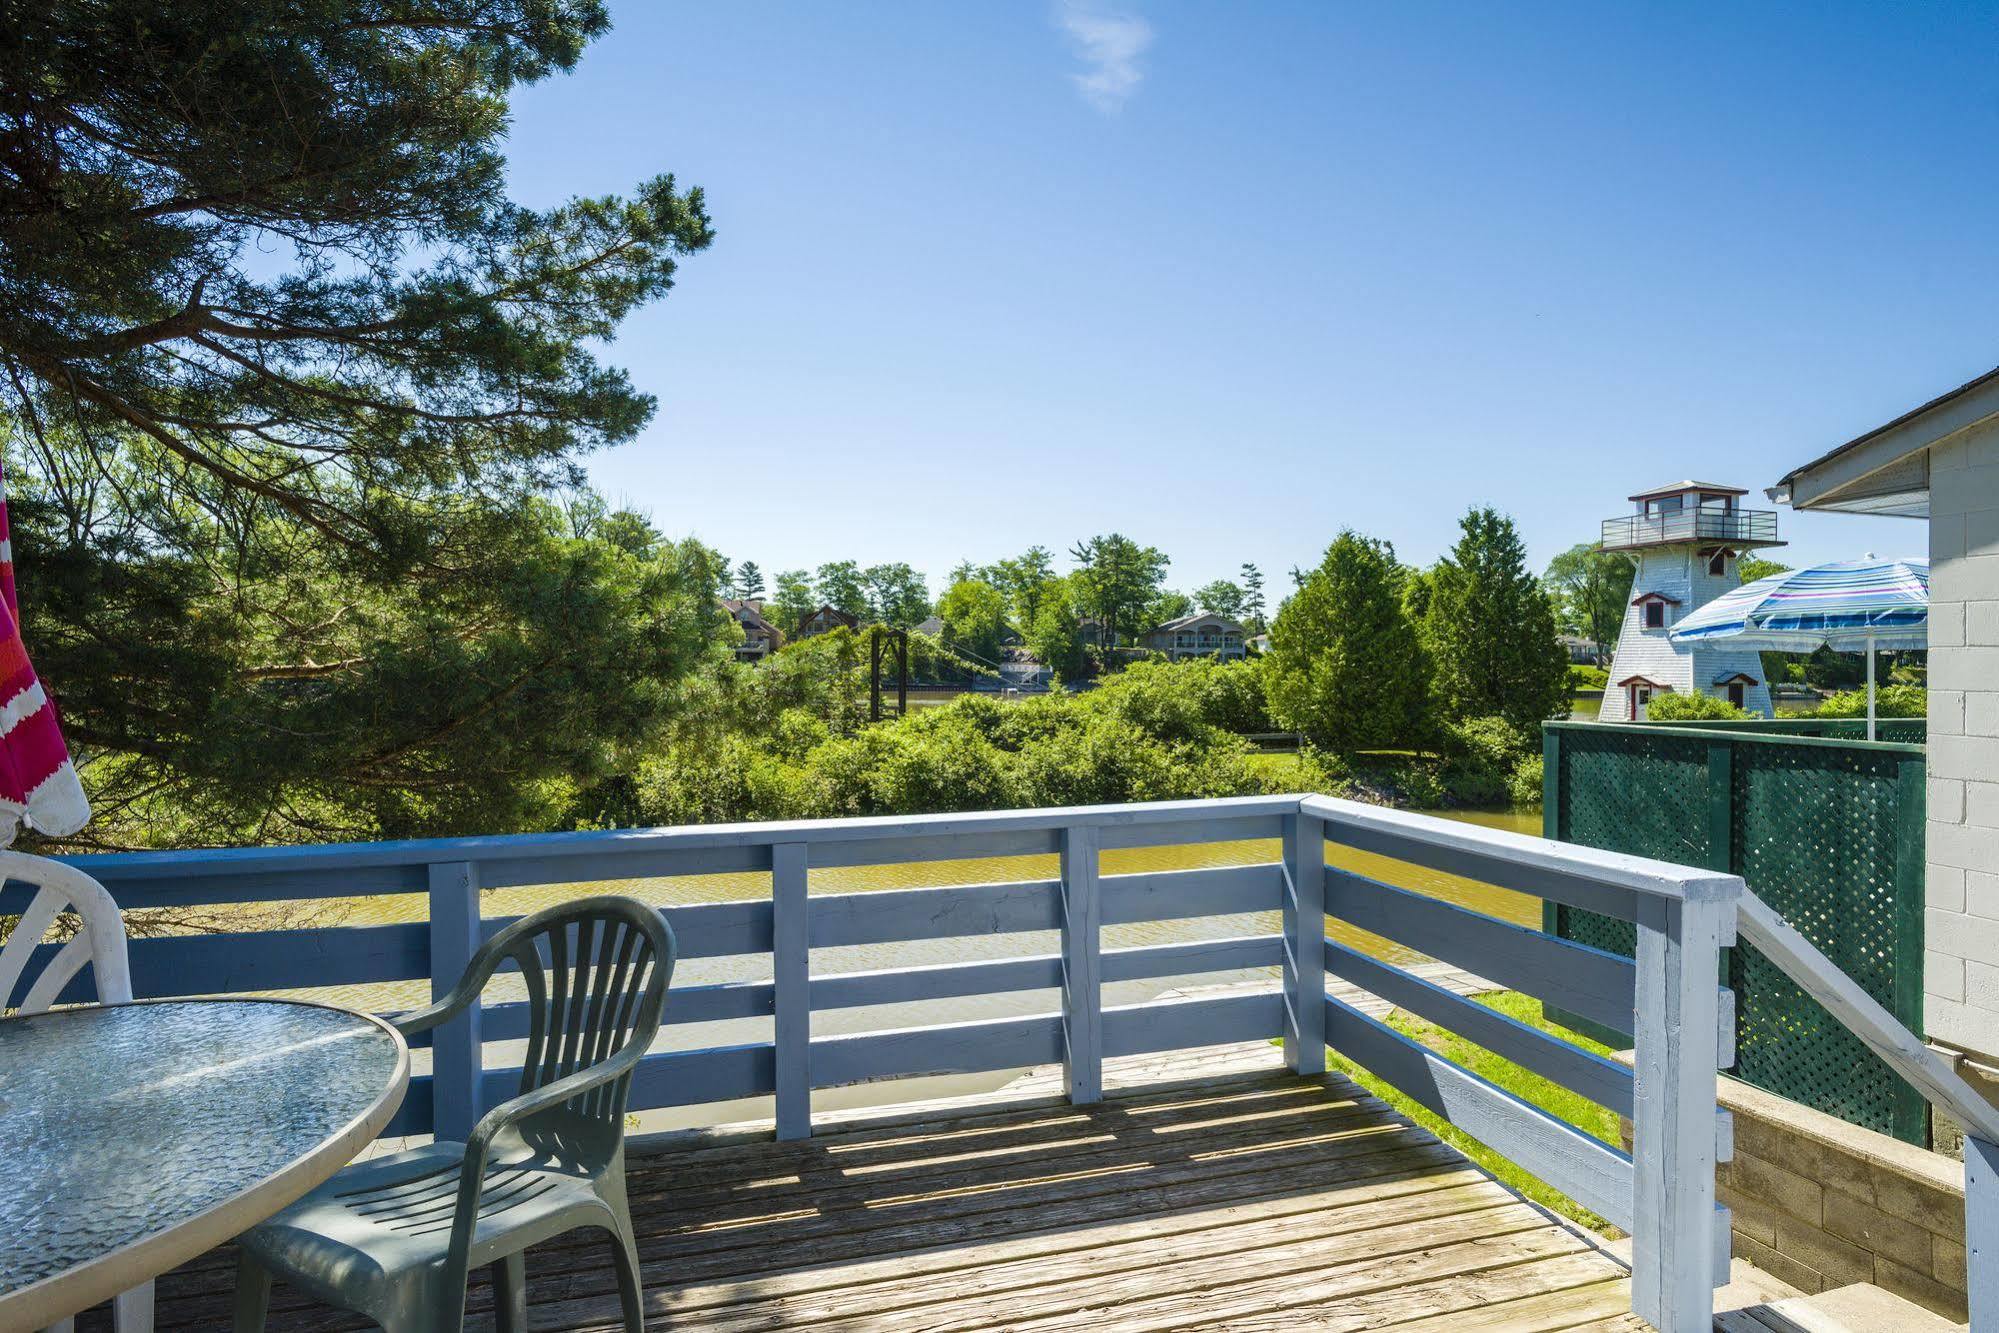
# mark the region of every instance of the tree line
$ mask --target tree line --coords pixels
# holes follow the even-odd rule
[[[1170,557],[1125,535],[1113,532],[1076,543],[1068,553],[1071,569],[1058,573],[1054,552],[1041,544],[987,565],[964,561],[950,571],[944,591],[932,602],[925,577],[904,562],[862,567],[852,560],[775,573],[768,586],[758,563],[722,564],[722,583],[728,597],[762,599],[764,617],[789,636],[824,605],[864,621],[909,629],[935,614],[949,642],[987,660],[996,660],[1010,642],[1021,643],[1042,663],[1069,680],[1093,673],[1108,650],[1135,644],[1150,628],[1198,610],[1240,622],[1251,635],[1267,629],[1263,576],[1255,563],[1242,563],[1238,580],[1214,579],[1189,595],[1165,586]]]
[[[1277,722],[1335,755],[1401,749],[1480,750],[1496,746],[1519,761],[1537,750],[1539,724],[1567,713],[1570,691],[1567,654],[1558,637],[1555,601],[1526,565],[1525,548],[1510,518],[1483,506],[1466,513],[1453,550],[1427,570],[1404,565],[1390,543],[1349,530],[1333,540],[1317,567],[1297,574],[1298,588],[1278,611],[1264,673],[1270,713]]]

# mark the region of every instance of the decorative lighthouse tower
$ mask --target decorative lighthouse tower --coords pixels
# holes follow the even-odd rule
[[[1602,549],[1631,553],[1637,567],[1599,716],[1604,723],[1643,720],[1651,700],[1664,692],[1706,693],[1767,716],[1772,714],[1770,690],[1757,652],[1728,646],[1726,640],[1677,646],[1668,639],[1670,629],[1695,609],[1741,584],[1736,561],[1750,550],[1778,546],[1775,512],[1741,509],[1742,489],[1689,480],[1631,496],[1635,513],[1602,522]]]

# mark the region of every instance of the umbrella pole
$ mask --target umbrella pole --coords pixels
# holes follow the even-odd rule
[[[1875,637],[1869,633],[1866,642],[1867,668],[1867,740],[1871,742],[1876,739],[1876,684]]]

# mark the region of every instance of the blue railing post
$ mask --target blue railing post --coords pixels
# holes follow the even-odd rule
[[[1316,816],[1302,813],[1284,816],[1282,839],[1286,884],[1282,907],[1284,947],[1283,984],[1287,1020],[1283,1036],[1286,1066],[1299,1074],[1320,1074],[1326,1070],[1325,1012],[1326,892],[1324,821]]]
[[[773,978],[776,1137],[781,1140],[807,1139],[811,1132],[810,1015],[808,857],[805,843],[785,843],[772,846]]]
[[[1713,1327],[1713,1289],[1725,1275],[1726,1213],[1716,1209],[1718,1069],[1734,1033],[1724,1041],[1718,967],[1721,949],[1732,944],[1740,881],[1714,880],[1692,887],[1685,898],[1644,900],[1637,919],[1633,1109],[1633,1311],[1665,1333],[1704,1333]]]
[[[1073,827],[1062,830],[1060,849],[1060,878],[1064,1066],[1069,1099],[1082,1105],[1102,1100],[1102,1039],[1099,868],[1100,833],[1095,827]]]
[[[1967,1273],[1969,1326],[1973,1333],[1992,1333],[1999,1328],[1999,1146],[1972,1134],[1964,1139]]]
[[[481,1113],[480,1085],[484,1070],[480,1001],[476,999],[461,1016],[435,1029],[432,1035],[432,1130],[437,1140],[465,1140]],[[430,864],[428,875],[430,968],[432,999],[441,999],[456,985],[481,941],[481,909],[476,865],[466,862]]]

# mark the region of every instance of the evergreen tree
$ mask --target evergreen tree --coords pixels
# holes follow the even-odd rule
[[[1461,522],[1461,537],[1448,557],[1429,572],[1424,637],[1432,659],[1434,689],[1441,716],[1451,722],[1490,716],[1502,717],[1523,737],[1537,735],[1541,721],[1567,714],[1569,695],[1567,654],[1558,639],[1554,609],[1547,592],[1527,568],[1525,549],[1511,520],[1491,508],[1473,508]]]
[[[1264,591],[1264,577],[1254,563],[1244,562],[1240,571],[1240,583],[1243,593],[1241,610],[1245,626],[1253,635],[1262,633],[1268,628],[1266,619],[1267,607]]]
[[[736,595],[745,599],[762,598],[765,594],[765,583],[759,566],[754,561],[744,561],[736,568],[734,582],[737,589]]]
[[[1416,627],[1404,612],[1392,546],[1345,530],[1279,611],[1264,668],[1270,715],[1284,727],[1301,732],[1316,745],[1338,752],[1412,745],[1424,738],[1429,672]]]
[[[11,457],[29,645],[83,748],[100,815],[93,836],[205,842],[511,831],[560,819],[560,794],[590,785],[658,723],[679,677],[719,630],[716,557],[694,543],[666,543],[634,514],[593,531],[564,503],[588,451],[635,438],[654,402],[599,356],[627,314],[669,291],[679,262],[712,240],[702,195],[660,175],[616,196],[528,208],[508,197],[503,145],[512,91],[571,68],[608,21],[598,0],[430,0],[414,5],[59,0],[6,6],[0,45],[0,434]]]

